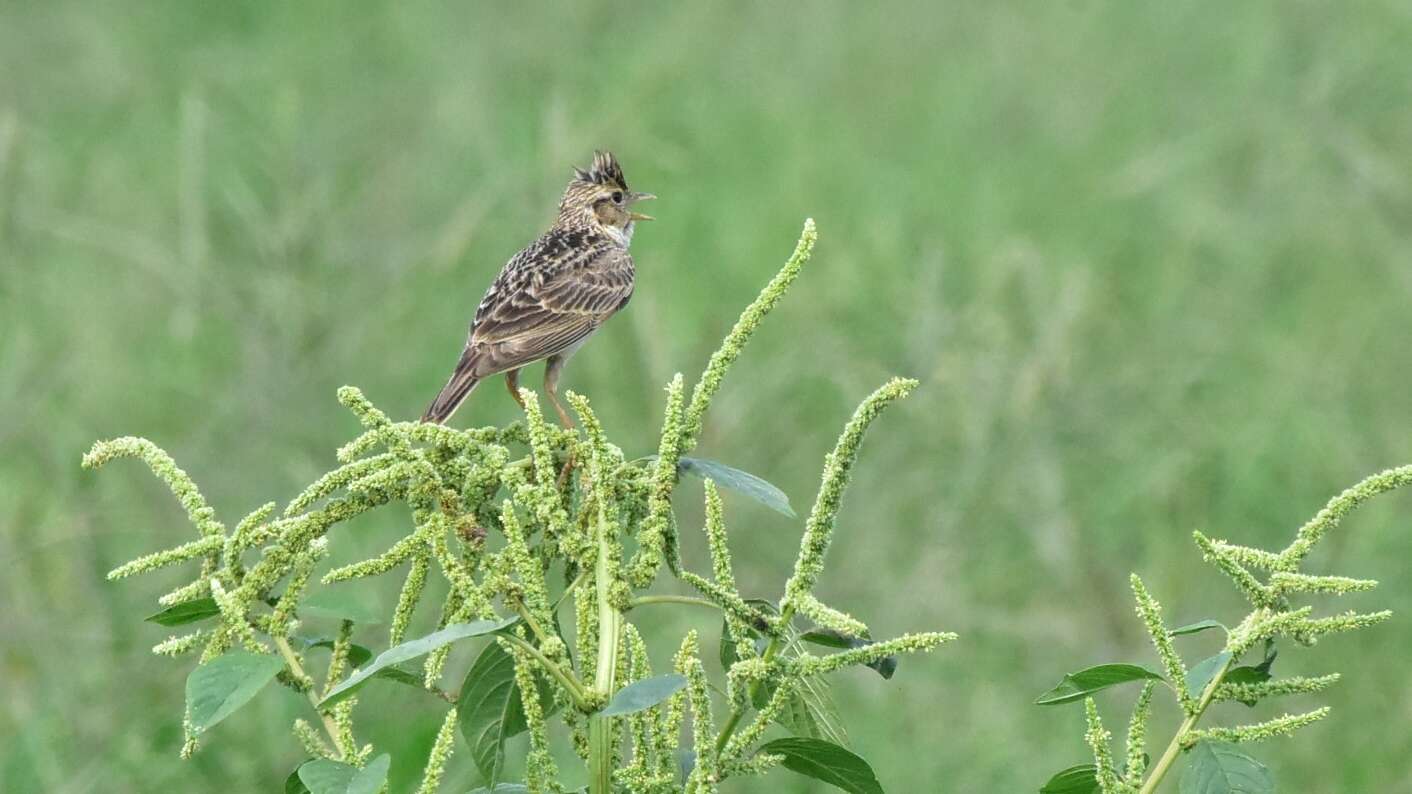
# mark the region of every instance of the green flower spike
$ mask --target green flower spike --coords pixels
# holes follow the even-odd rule
[[[1293,606],[1291,597],[1309,595],[1340,595],[1371,590],[1378,584],[1374,580],[1304,573],[1298,569],[1320,539],[1352,510],[1374,496],[1412,482],[1412,465],[1374,474],[1330,500],[1318,514],[1298,530],[1292,543],[1279,553],[1237,545],[1196,532],[1192,535],[1205,560],[1229,577],[1253,607],[1228,633],[1224,650],[1201,665],[1201,685],[1192,692],[1187,670],[1166,627],[1160,606],[1135,573],[1130,577],[1138,613],[1151,637],[1169,683],[1182,707],[1184,718],[1164,751],[1150,768],[1145,763],[1146,730],[1154,685],[1147,681],[1130,720],[1124,781],[1109,778],[1097,740],[1101,727],[1090,699],[1088,735],[1098,761],[1098,778],[1101,789],[1154,794],[1185,750],[1203,741],[1252,742],[1287,734],[1326,717],[1327,707],[1243,726],[1198,728],[1197,724],[1212,703],[1232,701],[1253,705],[1266,698],[1320,692],[1339,679],[1338,674],[1259,681],[1248,674],[1252,669],[1268,678],[1273,642],[1286,637],[1308,646],[1327,634],[1357,630],[1383,622],[1391,616],[1389,610],[1315,617],[1313,606]],[[1266,644],[1265,662],[1254,668],[1237,666],[1242,656],[1260,644]],[[1227,677],[1243,669],[1242,679],[1227,681]]]
[[[1126,754],[1124,777],[1128,780],[1140,779],[1146,769],[1146,739],[1147,723],[1150,717],[1152,696],[1156,687],[1156,681],[1146,681],[1143,686],[1132,712],[1125,744]]]
[[[650,466],[628,464],[581,395],[565,395],[580,419],[576,431],[547,423],[535,394],[524,391],[525,417],[509,425],[462,430],[419,422],[395,422],[354,387],[340,388],[338,398],[363,427],[354,440],[338,449],[338,465],[299,491],[280,514],[267,502],[226,531],[191,480],[167,454],[143,439],[125,438],[97,444],[83,462],[95,467],[117,456],[142,458],[183,505],[198,537],[114,568],[113,579],[194,561],[193,577],[161,597],[163,624],[208,619],[204,627],[156,644],[158,654],[200,653],[200,662],[252,668],[251,686],[269,673],[308,698],[314,717],[294,721],[293,735],[306,754],[363,769],[375,750],[355,737],[351,667],[372,675],[369,651],[353,643],[355,623],[343,618],[333,640],[295,637],[303,601],[338,526],[385,504],[406,504],[412,527],[377,555],[324,573],[322,584],[395,573],[403,579],[386,637],[388,646],[405,645],[422,601],[436,593],[437,630],[455,630],[397,653],[424,657],[422,683],[434,696],[459,701],[439,685],[451,657],[471,644],[438,641],[486,629],[473,624],[514,611],[519,624],[487,641],[508,652],[471,665],[474,675],[512,675],[529,747],[524,779],[529,792],[565,792],[548,741],[547,717],[558,714],[586,765],[594,794],[624,789],[639,794],[707,794],[729,775],[761,774],[787,757],[760,749],[768,730],[818,695],[819,674],[909,651],[925,651],[953,637],[942,633],[911,634],[818,657],[808,654],[791,620],[795,615],[869,642],[863,622],[818,600],[813,593],[824,562],[841,496],[867,426],[884,406],[912,389],[913,381],[893,380],[863,402],[827,460],[820,492],[803,534],[799,556],[777,610],[743,598],[735,578],[717,483],[706,481],[706,537],[712,559],[709,578],[682,569],[672,502],[682,455],[697,445],[708,406],[746,343],[801,270],[815,243],[814,225],[808,221],[789,261],[744,313],[710,361],[689,398],[680,373],[668,384],[656,459]],[[706,602],[720,608],[734,649],[724,683],[730,718],[717,733],[697,633],[690,633],[673,660],[677,676],[653,676],[646,641],[628,620],[635,605]],[[430,794],[446,779],[461,712],[448,711],[428,755],[419,791]],[[1289,632],[1305,637],[1374,619],[1353,615],[1315,622],[1307,613],[1247,623],[1246,634]],[[647,595],[664,563],[703,596]],[[1291,572],[1271,585],[1291,593],[1355,587]],[[183,757],[197,749],[194,718],[185,718]],[[327,670],[310,669],[313,646],[329,648]],[[573,601],[573,625],[560,629],[561,602]],[[580,462],[572,479],[558,471],[566,454]],[[690,772],[680,745],[691,736]],[[262,655],[252,661],[232,648]],[[574,636],[574,655],[563,638]]]
[[[785,265],[743,312],[719,348],[711,357],[706,368],[696,386],[685,416],[684,431],[679,449],[683,455],[694,448],[701,432],[705,414],[727,371],[737,358],[766,315],[772,310],[795,279],[810,257],[818,236],[813,219],[806,219],[799,241]]]
[[[1153,642],[1167,675],[1168,681],[1173,682],[1179,700],[1186,714],[1193,714],[1197,706],[1195,701],[1184,685],[1187,677],[1187,670],[1176,650],[1162,616],[1160,604],[1149,594],[1140,578],[1135,573],[1130,576],[1130,582],[1137,604],[1137,610]]]
[[[1088,728],[1085,737],[1094,757],[1097,781],[1103,794],[1122,794],[1128,790],[1117,775],[1110,747],[1111,735],[1104,726],[1093,697],[1085,698],[1085,710]]]
[[[534,671],[537,666],[529,654],[518,647],[505,643],[516,659],[515,678],[530,739],[530,751],[526,764],[526,774],[529,790],[534,791],[557,791],[558,770],[549,749],[547,728],[543,711],[540,704]]]
[[[446,765],[454,751],[458,710],[453,707],[447,714],[437,735],[424,770],[422,782],[416,794],[434,794],[439,787],[444,774]]]
[[[822,571],[825,557],[831,542],[835,519],[864,435],[874,419],[891,403],[908,395],[917,386],[917,381],[898,378],[886,383],[861,403],[831,453],[826,458],[822,484],[808,520],[793,573],[786,585],[782,608],[797,607],[800,600],[811,593]]]
[[[1214,699],[1220,701],[1253,702],[1272,697],[1301,694],[1310,694],[1320,692],[1338,681],[1342,677],[1337,672],[1323,676],[1313,677],[1297,676],[1257,683],[1221,683],[1215,691]]]
[[[682,375],[677,373],[667,388],[667,405],[659,445],[658,455],[652,469],[651,489],[648,501],[648,513],[637,535],[638,549],[629,566],[629,582],[632,587],[640,589],[649,585],[655,577],[663,559],[663,554],[669,543],[668,534],[673,531],[671,511],[671,495],[678,481],[677,467],[681,452],[682,437],[683,385]],[[670,542],[673,549],[676,545],[674,537]]]
[[[1363,480],[1332,499],[1308,522],[1297,531],[1295,540],[1280,555],[1280,570],[1295,572],[1304,559],[1327,532],[1337,526],[1346,515],[1371,498],[1408,484],[1412,482],[1412,465],[1407,465],[1378,473]]]
[[[1182,744],[1188,747],[1201,740],[1215,740],[1233,742],[1253,742],[1290,734],[1296,730],[1323,719],[1330,712],[1330,708],[1325,706],[1306,713],[1295,715],[1286,714],[1280,717],[1259,723],[1231,728],[1225,727],[1216,727],[1189,731],[1183,736]]]

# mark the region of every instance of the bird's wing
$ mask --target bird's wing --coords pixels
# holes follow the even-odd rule
[[[627,251],[608,241],[568,241],[543,239],[514,258],[496,280],[478,308],[464,356],[473,360],[477,378],[517,368],[574,347],[626,304],[633,291],[633,266]]]

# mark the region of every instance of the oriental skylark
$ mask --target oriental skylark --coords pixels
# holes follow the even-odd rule
[[[467,342],[451,377],[423,416],[423,421],[444,423],[482,379],[504,372],[511,395],[519,404],[518,369],[534,362],[546,359],[544,389],[565,426],[573,425],[557,394],[557,382],[566,361],[607,319],[627,305],[633,291],[635,271],[628,249],[637,221],[653,219],[632,209],[633,203],[656,196],[629,190],[619,163],[611,153],[597,152],[589,170],[576,168],[561,200],[557,219],[547,232],[510,259],[490,286],[477,308]]]

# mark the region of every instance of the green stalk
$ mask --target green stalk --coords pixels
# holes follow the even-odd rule
[[[1193,728],[1213,699],[1216,689],[1235,661],[1234,653],[1208,683],[1201,695],[1193,712],[1184,719],[1164,752],[1152,769],[1150,774],[1139,790],[1139,794],[1154,794],[1182,750],[1181,743],[1184,736]],[[1177,685],[1185,686],[1185,682],[1176,682]]]
[[[341,760],[345,757],[338,742],[339,731],[330,713],[319,708],[319,698],[311,686],[305,693],[316,713],[318,713],[336,755]],[[303,669],[298,657],[294,652],[287,639],[279,636],[272,636],[273,641],[296,680],[312,682],[312,678]]]
[[[698,597],[681,595],[651,595],[632,598],[629,606],[634,607],[656,604],[680,604],[698,606],[718,610],[722,608],[716,603],[706,599]]]
[[[714,750],[718,757],[725,747],[744,715],[749,703],[753,703],[758,693],[759,681],[751,684],[746,705],[733,709],[716,742]],[[787,604],[781,611],[779,620],[780,632],[772,637],[762,657],[763,662],[768,665],[778,653],[787,634],[794,610],[793,604]]]
[[[617,648],[621,616],[610,604],[609,537],[607,523],[600,517],[597,536],[598,549],[595,570],[595,581],[598,612],[598,652],[594,688],[606,698],[612,695],[616,670]],[[611,794],[613,757],[612,718],[602,715],[601,710],[589,717],[589,738],[590,794]]]
[[[541,651],[533,645],[514,635],[504,633],[503,638],[525,651],[543,666],[569,693],[576,707],[584,708],[587,703],[584,690],[572,672],[567,671],[543,655]]]

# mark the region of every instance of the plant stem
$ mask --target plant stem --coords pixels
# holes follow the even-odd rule
[[[613,690],[621,616],[610,604],[610,583],[609,556],[611,540],[608,536],[608,527],[600,514],[597,536],[597,557],[595,565],[595,582],[598,611],[598,651],[594,685],[595,691],[609,697]],[[613,755],[614,746],[611,717],[603,716],[601,711],[589,717],[590,794],[611,794]]]
[[[1166,749],[1153,768],[1147,779],[1139,790],[1139,794],[1154,794],[1182,750],[1181,743],[1184,736],[1193,728],[1213,699],[1216,689],[1235,661],[1234,653],[1211,679],[1203,690],[1194,711],[1183,720]],[[1185,686],[1185,682],[1175,682],[1181,686]]]
[[[556,663],[544,656],[542,652],[532,644],[516,636],[507,633],[499,635],[517,646],[535,658],[570,694],[576,707],[583,709],[587,707],[587,698],[583,686],[571,672],[566,671]]]
[[[546,641],[547,635],[543,629],[534,618],[520,598],[516,597],[507,597],[507,600],[521,618],[531,630],[532,633],[537,637],[541,644]]]
[[[506,634],[506,638],[513,642],[536,658],[570,693],[576,706],[581,710],[587,709],[587,698],[583,685],[574,674],[572,670],[566,670],[549,659],[531,643],[526,642],[515,636]],[[548,635],[534,618],[520,598],[514,597],[506,599],[542,644],[548,639]],[[572,592],[583,578],[582,574],[566,591],[565,596]]]
[[[340,761],[344,758],[338,739],[338,729],[331,715],[318,708],[319,699],[316,695],[312,685],[305,693],[315,711],[320,717],[324,728],[330,740],[330,744]],[[312,682],[313,678],[305,672],[298,658],[286,638],[279,636],[272,636],[274,643],[297,680]]]
[[[575,579],[566,587],[564,592],[556,599],[551,608],[551,611],[556,611],[563,601],[573,594],[576,590],[589,575],[589,571],[585,570],[579,572]]]
[[[704,598],[682,595],[651,595],[633,598],[630,602],[630,607],[635,607],[656,604],[682,604],[698,606],[714,609],[720,609],[719,605]]]
[[[745,711],[758,695],[759,682],[755,682],[750,685],[749,696],[743,706],[733,709],[716,742],[714,750],[718,758],[744,715]],[[789,625],[794,611],[793,604],[786,604],[781,611],[779,620],[780,632],[772,637],[762,657],[763,662],[768,665],[778,653],[789,631]]]

